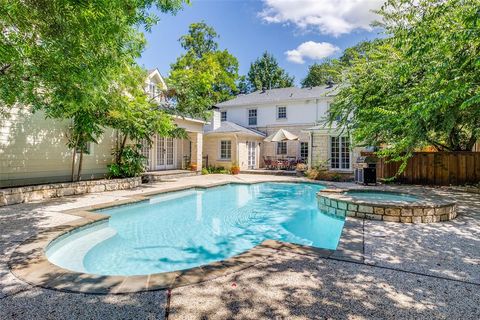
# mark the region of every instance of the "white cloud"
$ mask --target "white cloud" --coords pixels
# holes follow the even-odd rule
[[[324,42],[318,42],[309,41],[301,44],[294,50],[290,50],[285,52],[288,60],[295,63],[301,64],[305,63],[305,57],[313,60],[319,60],[327,57],[332,55],[340,50],[339,48],[330,43]]]
[[[337,36],[349,33],[357,29],[371,30],[370,23],[374,21],[378,16],[370,10],[379,9],[385,0],[263,0],[264,4],[264,9],[259,14],[262,19],[269,23],[292,23],[301,29],[313,29],[323,34]]]

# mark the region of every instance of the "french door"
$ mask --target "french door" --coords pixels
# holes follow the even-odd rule
[[[160,170],[175,169],[175,153],[176,147],[175,140],[170,137],[163,137],[157,136],[156,141],[156,163],[155,170]]]
[[[256,142],[248,141],[247,140],[248,159],[248,169],[255,169],[256,167]]]

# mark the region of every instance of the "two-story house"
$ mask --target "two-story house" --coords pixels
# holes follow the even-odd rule
[[[320,124],[325,119],[336,92],[336,87],[326,85],[309,88],[298,88],[294,87],[259,91],[248,94],[242,94],[230,100],[217,104],[214,109],[214,115],[210,124],[205,128],[204,139],[204,155],[208,155],[210,165],[229,167],[234,163],[238,164],[242,170],[260,168],[264,167],[265,159],[293,158],[306,162],[310,167],[325,163],[332,170],[347,172],[352,171],[352,164],[353,154],[351,150],[349,137],[343,135],[334,128],[327,128]],[[270,142],[265,141],[265,137],[272,135],[281,128],[293,134],[297,139],[288,141]]]

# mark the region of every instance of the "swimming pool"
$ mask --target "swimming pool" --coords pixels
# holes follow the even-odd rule
[[[278,240],[328,249],[336,249],[345,219],[320,212],[317,205],[316,193],[325,187],[317,184],[301,183],[261,183],[252,185],[234,184],[206,189],[192,189],[155,196],[148,200],[139,203],[106,209],[101,212],[111,215],[110,220],[78,230],[67,236],[58,239],[49,245],[46,252],[48,259],[55,264],[69,270],[100,275],[142,275],[186,269],[225,259],[248,250],[268,239]]]

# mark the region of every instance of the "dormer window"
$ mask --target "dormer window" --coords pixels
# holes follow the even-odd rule
[[[156,95],[157,91],[157,87],[155,83],[151,82],[149,84],[149,94],[151,98],[154,98]]]

